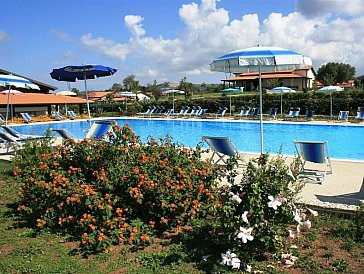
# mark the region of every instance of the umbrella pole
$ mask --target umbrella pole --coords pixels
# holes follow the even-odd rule
[[[330,121],[332,118],[332,93],[330,90]]]
[[[280,106],[281,110],[281,117],[283,117],[283,91],[281,91],[281,108]]]
[[[9,84],[8,96],[7,101],[6,117],[5,125],[7,125],[9,116],[9,109],[10,97],[11,89],[11,85]]]
[[[263,116],[262,107],[263,103],[262,94],[262,87],[261,70],[261,66],[259,63],[259,85],[260,103],[260,151],[262,155],[263,153]]]
[[[84,73],[84,83],[85,87],[86,99],[87,106],[88,116],[90,126],[91,128],[91,121],[90,110],[88,97],[87,86],[86,73]]]
[[[232,96],[230,94],[230,118],[231,116],[231,106],[232,108],[231,103],[231,98]]]

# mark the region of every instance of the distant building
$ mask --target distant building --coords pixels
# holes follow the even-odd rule
[[[22,75],[9,71],[5,70],[0,68],[0,74],[11,75],[18,76],[29,80],[33,83],[39,86],[40,90],[24,90],[24,92],[29,93],[33,92],[38,93],[49,93],[57,89],[57,87],[44,83],[34,79],[30,78],[26,76]]]
[[[275,72],[261,72],[262,83],[262,87],[268,89],[273,88],[272,83],[276,80],[281,81],[283,86],[292,88],[298,90],[306,89],[312,88],[313,84],[316,74],[312,67],[299,68],[301,69],[279,71]],[[259,83],[259,72],[247,72],[245,73],[236,73],[234,77],[227,78],[222,80],[227,86],[239,88],[243,87],[245,91],[253,91],[258,89]]]

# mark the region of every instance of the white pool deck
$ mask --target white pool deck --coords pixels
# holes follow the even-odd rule
[[[364,161],[347,160],[338,160],[332,159],[331,164],[332,162],[333,173],[328,175],[327,176],[325,181],[323,184],[319,184],[311,182],[306,183],[300,195],[302,202],[311,205],[324,208],[333,208],[343,210],[355,210],[360,203],[360,201],[364,201]],[[11,155],[4,154],[5,150],[0,148],[0,159],[11,160]],[[339,123],[320,121],[312,121],[303,123],[324,124],[326,125],[331,123],[336,125]],[[348,125],[363,126],[364,124],[346,122],[339,124]],[[256,120],[243,120],[221,119],[221,118],[217,120],[230,121],[250,121],[260,122]],[[108,117],[108,119],[118,118],[137,119],[139,118],[123,117]],[[270,121],[268,122],[291,123],[296,123],[289,121]],[[292,157],[287,157],[286,161],[289,163],[293,161]],[[249,154],[248,157],[256,158],[258,154]],[[209,153],[202,156],[205,157],[209,157]],[[363,142],[363,150],[364,148],[364,140]],[[207,119],[201,119],[205,121]]]

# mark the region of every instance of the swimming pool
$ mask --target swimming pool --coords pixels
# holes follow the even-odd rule
[[[203,135],[210,136],[228,136],[239,151],[255,153],[259,153],[260,149],[259,136],[259,123],[254,121],[247,122],[214,120],[206,121],[171,119],[166,120],[154,119],[115,119],[119,125],[124,125],[127,121],[136,134],[141,136],[142,141],[146,141],[147,137],[151,135],[156,138],[165,136],[168,134],[175,140],[186,146],[195,147]],[[364,126],[335,124],[325,125],[298,123],[288,123],[264,122],[264,152],[275,154],[279,151],[286,155],[294,155],[295,151],[294,149],[293,140],[318,141],[328,141],[331,158],[357,160],[364,160]],[[78,138],[84,138],[85,132],[89,127],[89,123],[85,120],[76,120],[76,121],[33,124],[15,126],[18,131],[25,134],[43,134],[49,128],[59,129],[63,128],[71,132]]]

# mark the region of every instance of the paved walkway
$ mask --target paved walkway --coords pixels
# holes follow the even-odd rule
[[[302,202],[311,205],[324,208],[334,208],[342,210],[356,210],[361,200],[364,202],[364,161],[342,161],[332,160],[331,162],[333,170],[333,173],[326,176],[326,181],[322,184],[318,184],[314,182],[308,181],[303,188],[299,196]],[[292,157],[286,157],[286,163],[288,164],[292,163],[293,159]],[[257,158],[259,154],[249,154],[247,158]],[[211,153],[202,155],[204,158],[210,157]]]

